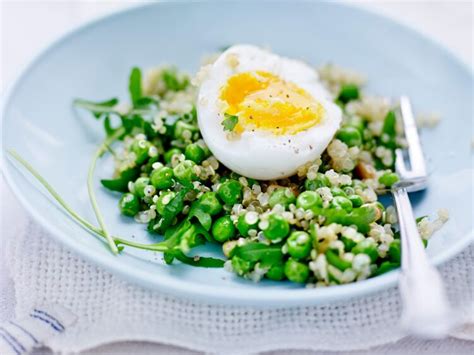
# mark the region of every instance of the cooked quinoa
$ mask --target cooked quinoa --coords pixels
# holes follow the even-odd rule
[[[318,70],[321,79],[343,111],[343,122],[340,129],[321,156],[299,168],[294,176],[276,181],[259,181],[240,176],[224,167],[210,152],[200,134],[195,111],[197,86],[206,74],[206,65],[192,78],[173,67],[163,66],[149,69],[141,82],[141,96],[132,104],[115,104],[114,108],[124,122],[125,131],[115,152],[116,171],[113,179],[103,182],[105,187],[124,193],[120,201],[121,212],[146,225],[149,232],[165,236],[165,241],[156,245],[165,245],[164,260],[170,264],[175,259],[198,266],[199,257],[185,257],[194,246],[207,242],[222,244],[225,269],[255,281],[265,278],[279,281],[287,279],[314,287],[355,282],[387,272],[400,266],[400,242],[394,206],[385,207],[377,200],[399,179],[394,172],[395,149],[406,145],[401,125],[395,114],[397,109],[389,98],[366,95],[362,88],[367,79],[362,74],[330,64]],[[448,220],[448,211],[440,210],[432,223],[427,216],[418,221],[419,233],[425,241]],[[155,250],[145,245],[121,242],[126,245]]]

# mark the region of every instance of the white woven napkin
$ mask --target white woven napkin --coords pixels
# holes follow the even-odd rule
[[[277,349],[348,350],[363,349],[395,341],[403,337],[398,325],[400,302],[397,290],[393,288],[361,298],[319,306],[266,309],[243,307],[218,306],[181,299],[132,285],[109,273],[85,262],[50,238],[45,231],[28,218],[18,224],[22,230],[8,236],[4,251],[15,284],[16,302],[16,324],[22,326],[35,337],[41,338],[36,343],[21,329],[10,323],[0,326],[0,347],[3,339],[5,347],[10,346],[11,353],[20,354],[41,343],[59,352],[74,352],[111,342],[129,340],[141,340],[171,344],[208,352],[229,353],[245,353]],[[467,322],[474,323],[474,247],[472,245],[461,254],[441,267],[451,301],[461,309]],[[474,328],[467,326],[455,334],[466,339],[474,339]],[[17,352],[11,349],[21,350],[11,337],[26,350]],[[21,221],[20,216],[16,216],[15,221]],[[55,324],[59,331],[52,326],[51,322]],[[61,323],[61,329],[54,321]]]

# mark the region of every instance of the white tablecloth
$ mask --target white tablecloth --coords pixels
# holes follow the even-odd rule
[[[84,21],[101,14],[127,6],[127,2],[68,2],[57,2],[53,3],[37,2],[21,3],[10,2],[2,4],[2,54],[0,58],[2,65],[1,94],[34,52],[64,31]],[[434,37],[453,50],[467,63],[472,62],[472,6],[469,2],[459,3],[438,2],[429,4],[425,2],[399,2],[383,3],[379,2],[358,4],[390,15]],[[424,341],[408,338],[397,343],[378,348],[377,353],[468,353],[473,347],[472,343],[451,338],[439,341]],[[2,208],[1,245],[3,246],[4,236],[11,236],[11,231],[23,216],[23,211],[2,180],[1,195]],[[190,352],[188,351],[164,345],[131,342],[104,346],[90,351],[90,353],[177,353],[182,354]],[[4,265],[0,264],[0,322],[11,317],[13,312],[14,294],[12,282],[8,278]]]

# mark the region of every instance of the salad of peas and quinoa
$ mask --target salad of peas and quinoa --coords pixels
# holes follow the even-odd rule
[[[143,244],[110,235],[105,228],[106,221],[99,220],[102,228],[89,229],[107,239],[120,251],[124,248],[140,248],[163,253],[163,259],[168,264],[180,262],[199,267],[222,267],[240,276],[256,281],[264,278],[276,281],[287,280],[312,286],[324,286],[354,282],[385,273],[400,266],[400,242],[395,211],[392,206],[386,207],[379,201],[379,195],[386,193],[399,179],[394,171],[395,149],[406,145],[395,107],[388,99],[366,95],[363,91],[364,78],[358,74],[332,65],[325,65],[317,71],[320,81],[342,113],[342,122],[321,155],[299,167],[293,175],[275,180],[257,180],[243,176],[227,168],[211,153],[198,125],[197,94],[201,72],[193,79],[173,66],[161,66],[142,73],[138,67],[132,69],[129,79],[130,104],[121,103],[115,98],[100,102],[77,99],[74,107],[87,110],[103,124],[107,137],[94,158],[93,167],[103,154],[112,154],[116,168],[108,179],[101,180],[103,187],[117,194],[119,212],[143,225],[146,230],[157,238],[155,244]],[[426,216],[417,221],[424,241],[447,220],[446,211],[440,211],[437,220],[430,222]],[[221,244],[222,258],[198,256],[193,248],[206,243]],[[221,125],[228,134],[236,126],[237,115],[226,113]],[[94,197],[93,206],[98,210]]]

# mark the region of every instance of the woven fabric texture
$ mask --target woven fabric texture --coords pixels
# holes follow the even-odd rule
[[[58,303],[72,311],[79,320],[63,334],[48,340],[47,345],[56,351],[79,351],[102,344],[124,340],[143,340],[181,346],[208,352],[243,353],[277,349],[347,350],[363,349],[395,341],[404,336],[397,325],[400,314],[400,301],[396,287],[361,298],[319,306],[263,309],[239,306],[233,307],[200,303],[174,297],[135,286],[84,261],[48,237],[46,232],[30,221],[23,232],[15,239],[11,238],[6,247],[7,261],[15,281],[16,305],[16,315],[20,316],[38,304]],[[461,254],[441,267],[451,301],[459,307],[467,322],[474,322],[474,244]],[[469,338],[474,334],[470,332],[462,337]]]

